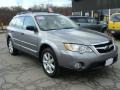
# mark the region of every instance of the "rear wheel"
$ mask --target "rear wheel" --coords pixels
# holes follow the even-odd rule
[[[14,48],[13,43],[11,38],[9,38],[8,41],[8,45],[9,53],[12,55],[17,55],[18,54],[18,50]]]
[[[58,76],[60,71],[59,67],[56,56],[54,52],[51,48],[47,48],[43,50],[42,55],[42,66],[43,68],[45,73],[49,76],[53,78]]]

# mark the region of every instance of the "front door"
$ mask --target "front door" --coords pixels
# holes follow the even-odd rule
[[[27,30],[26,27],[31,26],[37,27],[36,26],[36,25],[34,21],[33,17],[29,16],[26,16],[24,22],[24,32],[22,37],[23,39],[24,46],[26,49],[28,51],[33,54],[37,53],[38,49],[38,32],[30,31],[32,30]]]

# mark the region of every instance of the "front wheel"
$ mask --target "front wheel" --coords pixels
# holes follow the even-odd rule
[[[58,76],[60,71],[59,67],[56,56],[54,52],[51,48],[47,48],[43,50],[42,55],[42,59],[41,57],[42,61],[42,66],[44,70],[45,73],[49,76],[53,78]]]

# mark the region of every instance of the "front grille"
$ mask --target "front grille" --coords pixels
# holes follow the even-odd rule
[[[107,43],[96,45],[94,45],[96,49],[99,53],[106,53],[111,51],[114,50],[114,46],[112,41],[110,41]]]

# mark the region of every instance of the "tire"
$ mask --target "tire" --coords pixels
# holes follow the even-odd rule
[[[59,76],[60,72],[59,64],[58,64],[56,56],[54,52],[51,48],[45,48],[42,52],[42,57],[41,55],[42,62],[42,66],[45,73],[50,77],[55,78]]]
[[[8,45],[9,53],[12,55],[17,55],[18,54],[18,50],[14,48],[14,46],[11,38],[9,38],[8,41]]]

